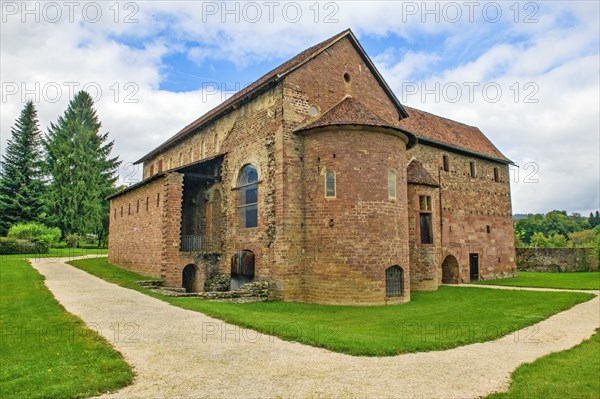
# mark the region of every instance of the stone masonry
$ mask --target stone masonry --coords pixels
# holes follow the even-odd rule
[[[138,161],[144,168],[144,180],[110,197],[109,259],[112,263],[161,280],[168,286],[184,287],[193,292],[204,292],[205,281],[222,280],[222,276],[241,269],[245,280],[268,283],[270,299],[318,303],[368,305],[408,302],[411,290],[435,290],[442,283],[501,277],[515,273],[515,261],[508,170],[509,162],[478,129],[401,105],[349,29],[297,55],[205,114]],[[242,172],[248,167],[256,171],[256,181],[242,184]],[[430,228],[430,242],[423,242],[422,230]],[[252,209],[256,209],[256,224],[245,221],[253,218]],[[421,209],[424,196],[428,209]],[[443,276],[455,276],[445,282]]]

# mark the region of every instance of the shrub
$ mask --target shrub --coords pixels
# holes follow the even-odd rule
[[[19,254],[44,254],[49,252],[49,246],[42,242],[35,242],[8,237],[0,237],[0,255]]]
[[[28,223],[21,223],[13,225],[8,232],[7,237],[17,239],[25,240],[42,243],[49,247],[58,242],[61,236],[61,231],[57,228],[51,228],[39,223],[33,222]]]
[[[65,237],[64,241],[66,242],[68,248],[76,248],[78,245],[78,243],[81,238],[82,237],[76,234],[70,234],[66,236]]]

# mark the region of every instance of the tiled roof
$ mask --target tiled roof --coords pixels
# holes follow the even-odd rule
[[[244,100],[244,98],[256,93],[261,88],[272,82],[277,81],[281,74],[288,73],[295,68],[308,60],[351,32],[349,29],[303,51],[297,55],[266,74],[251,84],[242,89],[226,100],[190,124],[186,126],[180,131],[158,147],[139,160],[135,162],[137,164],[161,152],[161,151],[196,129],[209,122],[223,112],[228,110],[228,108],[236,105]]]
[[[316,56],[329,47],[344,37],[348,37],[368,66],[372,68],[374,75],[384,90],[396,105],[401,115],[406,116],[406,112],[377,70],[354,36],[351,30],[347,29],[332,37],[322,42],[303,51],[297,55],[266,74],[251,84],[241,90],[216,107],[211,110],[184,128],[165,142],[134,163],[139,163],[158,154],[192,132],[225,113],[235,108],[272,85],[278,82],[286,75]]]
[[[415,160],[410,162],[407,168],[407,183],[427,185],[437,187],[439,187],[439,185],[436,181],[426,170],[419,161]]]
[[[324,113],[317,119],[307,125],[301,127],[296,130],[306,130],[314,128],[335,125],[362,125],[397,129],[398,127],[391,124],[380,117],[357,100],[350,96],[346,96],[343,100]]]
[[[405,105],[404,107],[410,116],[398,122],[400,127],[411,132],[416,135],[420,142],[431,142],[446,145],[474,153],[505,162],[510,162],[491,142],[478,128],[425,112]]]
[[[366,106],[351,96],[347,95],[343,100],[324,113],[317,119],[310,123],[296,129],[296,132],[327,126],[344,125],[355,125],[377,127],[393,129],[401,132],[409,138],[408,148],[412,147],[416,142],[414,135],[401,129],[385,120],[372,111]]]

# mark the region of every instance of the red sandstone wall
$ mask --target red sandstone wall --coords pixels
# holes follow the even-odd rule
[[[399,117],[398,112],[348,39],[343,39],[332,47],[286,77],[283,83],[283,132],[275,138],[276,157],[275,168],[276,196],[275,207],[277,232],[274,249],[274,264],[277,265],[276,273],[285,291],[285,300],[303,301],[309,300],[308,273],[312,272],[307,268],[311,260],[305,256],[304,239],[305,233],[303,225],[306,209],[304,195],[302,190],[305,153],[303,138],[292,131],[314,119],[308,112],[312,104],[321,111],[317,117],[342,100],[348,93],[391,122],[397,121]],[[344,73],[350,73],[350,83],[344,81]],[[361,147],[362,140],[354,144]],[[343,153],[345,149],[340,148],[339,153]]]
[[[441,272],[441,245],[439,189],[435,187],[413,184],[408,184],[408,228],[410,255],[410,266],[411,290],[436,290],[439,284]],[[420,211],[419,196],[431,196],[432,216],[433,244],[420,244],[420,234],[419,217]]]
[[[164,179],[159,179],[139,189],[116,198],[111,201],[110,212],[109,261],[114,264],[148,276],[161,277],[161,268],[163,244],[163,218],[165,187]],[[138,200],[140,204],[138,209]]]
[[[479,253],[480,273],[481,278],[486,279],[504,276],[515,272],[516,268],[508,166],[502,164],[457,154],[423,145],[418,145],[408,152],[409,160],[415,156],[433,177],[441,183],[442,248],[440,262],[448,255],[455,255],[459,264],[461,281],[469,281],[469,253]],[[450,172],[442,171],[442,158],[444,154],[449,156]],[[470,161],[476,161],[477,174],[475,178],[470,177]],[[493,167],[499,168],[499,182],[494,181]],[[487,233],[487,226],[491,228]],[[439,276],[441,283],[441,272]]]
[[[405,143],[399,137],[381,132],[336,128],[335,130],[317,131],[305,134],[303,186],[306,201],[305,218],[306,239],[305,246],[307,267],[306,286],[308,302],[322,303],[369,304],[385,304],[385,269],[397,264],[405,270],[405,295],[391,300],[404,302],[410,300],[407,211],[407,200],[405,162]],[[337,178],[336,198],[326,198],[324,194],[325,170],[335,170]],[[397,172],[397,200],[388,199],[388,171]]]

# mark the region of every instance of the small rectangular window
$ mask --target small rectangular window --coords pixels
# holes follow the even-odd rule
[[[431,219],[431,213],[420,213],[420,232],[421,244],[432,244],[433,242],[432,232]]]
[[[157,193],[156,202],[156,206],[159,207],[160,205],[160,193]]]
[[[118,209],[114,208],[114,219],[118,218],[117,217],[117,210]]]
[[[131,204],[128,204],[128,215],[131,215]]]
[[[330,198],[335,197],[336,197],[336,173],[333,171],[328,171],[326,172],[325,181],[325,196]]]
[[[431,211],[431,197],[429,196],[421,196],[419,197],[420,203],[420,210],[429,211]]]
[[[396,174],[393,172],[389,172],[388,175],[388,198],[391,199],[396,199],[397,192],[396,191]]]
[[[476,176],[476,166],[474,161],[471,161],[470,164],[470,174],[471,178],[475,178]]]
[[[121,206],[120,209],[120,216],[123,217],[123,206]]]
[[[491,227],[492,226],[488,225],[486,227],[486,231],[489,235],[491,232]]]
[[[149,209],[149,197],[146,197],[146,211],[150,210]]]
[[[136,206],[136,213],[139,213],[140,205],[140,201],[138,198]]]
[[[432,219],[432,209],[431,196],[419,196],[419,209],[420,207],[419,218],[420,242],[422,244],[433,244]]]
[[[494,167],[493,172],[494,170],[494,180],[495,182],[499,182],[499,171],[498,167]]]
[[[449,159],[447,155],[443,155],[443,170],[447,172],[448,170],[449,172]]]

